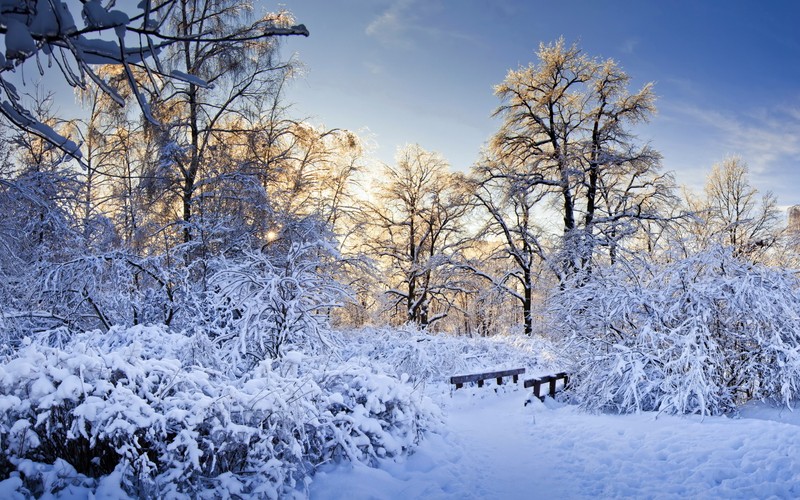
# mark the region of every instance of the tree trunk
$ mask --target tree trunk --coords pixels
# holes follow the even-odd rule
[[[526,336],[532,336],[533,327],[532,325],[533,321],[532,314],[532,290],[528,287],[526,287],[524,293],[523,309],[524,315],[524,332]]]

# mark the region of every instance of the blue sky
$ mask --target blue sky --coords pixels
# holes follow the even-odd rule
[[[294,116],[309,117],[312,122],[364,132],[376,145],[374,157],[390,164],[397,146],[412,142],[443,154],[454,168],[465,169],[477,160],[479,149],[499,126],[490,115],[499,103],[491,88],[502,81],[508,70],[533,62],[540,42],[551,42],[562,36],[592,56],[615,59],[632,77],[632,91],[649,81],[655,82],[659,113],[649,124],[636,129],[641,140],[649,142],[664,155],[664,168],[675,172],[679,183],[700,189],[713,163],[739,153],[750,165],[752,182],[760,191],[773,190],[782,206],[800,202],[800,92],[800,2],[688,1],[647,1],[377,0],[293,0],[282,4],[310,29],[310,38],[289,38],[283,47],[286,54],[295,53],[305,66],[305,74],[293,83],[286,97],[294,104]],[[264,1],[263,7],[274,10],[278,5]]]

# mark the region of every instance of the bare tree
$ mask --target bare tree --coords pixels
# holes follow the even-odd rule
[[[486,159],[474,169],[473,175],[477,179],[475,195],[478,204],[489,215],[482,233],[490,248],[481,261],[473,262],[469,269],[490,283],[492,288],[504,292],[520,303],[525,335],[531,335],[533,331],[533,307],[534,289],[540,273],[548,257],[546,246],[546,230],[537,223],[536,207],[549,193],[538,184],[530,184],[526,175],[518,173],[501,159]]]
[[[782,231],[776,197],[770,191],[760,196],[758,192],[750,183],[748,167],[744,160],[737,156],[732,156],[713,166],[707,180],[702,199],[687,193],[687,202],[695,217],[690,226],[689,236],[694,240],[694,245],[702,249],[710,245],[719,244],[732,247],[734,256],[746,258],[755,261],[763,260],[767,251],[775,245]]]
[[[629,77],[611,60],[599,61],[584,55],[576,45],[568,46],[562,39],[551,45],[540,45],[538,63],[510,71],[495,92],[503,102],[494,114],[503,120],[501,128],[493,137],[485,157],[473,170],[477,203],[488,216],[484,235],[492,250],[483,264],[474,265],[473,269],[496,289],[505,292],[521,305],[525,334],[532,334],[535,290],[543,270],[550,269],[562,282],[578,272],[590,274],[595,261],[615,262],[622,242],[651,230],[652,222],[663,220],[662,209],[672,205],[672,175],[659,173],[660,155],[648,146],[636,146],[634,136],[625,127],[646,120],[655,111],[652,87],[648,84],[635,94],[628,93]]]
[[[60,253],[67,249],[64,245],[66,234],[72,234],[71,227],[80,205],[80,184],[76,175],[65,160],[65,156],[59,148],[37,135],[18,129],[11,128],[9,133],[13,154],[13,167],[7,180],[21,203],[29,208],[14,217],[14,224],[19,224],[20,229],[14,238],[26,239],[30,252],[24,250],[29,260],[48,253]],[[29,106],[37,120],[53,129],[62,129],[67,125],[53,114],[53,95],[37,89],[36,94],[26,96],[32,102]]]
[[[433,324],[447,314],[451,293],[460,290],[456,279],[458,268],[454,261],[466,241],[463,229],[463,218],[468,209],[468,193],[462,176],[449,172],[447,163],[439,154],[427,151],[416,144],[398,150],[395,166],[384,168],[377,199],[366,212],[370,234],[368,246],[372,255],[385,263],[381,270],[391,305],[403,320],[425,327]]]
[[[285,73],[290,70],[290,64],[278,60],[277,39],[263,33],[273,33],[274,28],[290,33],[292,18],[287,12],[270,13],[252,23],[250,18],[253,8],[250,2],[205,0],[178,0],[165,19],[165,30],[177,41],[165,49],[161,64],[173,74],[188,74],[195,78],[154,80],[149,87],[153,97],[152,112],[164,128],[153,130],[161,147],[153,176],[163,180],[162,189],[166,188],[178,199],[181,207],[181,238],[184,243],[191,241],[198,231],[193,215],[197,202],[202,202],[202,197],[197,198],[214,178],[216,150],[223,148],[232,137],[246,132],[256,117],[254,111],[260,109],[258,101],[270,98],[282,84]]]
[[[598,61],[587,56],[575,45],[568,47],[562,39],[551,45],[541,44],[538,54],[539,62],[509,72],[503,83],[496,87],[496,93],[503,102],[494,115],[503,119],[502,126],[491,142],[492,153],[503,161],[516,176],[516,184],[534,190],[556,210],[562,221],[562,265],[552,268],[563,276],[588,268],[599,244],[614,249],[623,233],[619,231],[627,221],[656,217],[657,203],[648,202],[670,187],[669,176],[659,176],[657,172],[660,156],[647,146],[637,146],[626,127],[647,120],[654,111],[654,95],[650,83],[632,95],[626,90],[630,79],[612,60]]]
[[[75,217],[80,221],[82,234],[88,249],[107,247],[118,236],[113,225],[118,184],[124,181],[118,167],[127,156],[133,153],[131,146],[118,140],[123,127],[128,135],[133,125],[122,119],[124,111],[118,113],[116,104],[97,87],[87,87],[78,93],[81,103],[88,113],[85,118],[72,120],[69,125],[70,135],[82,144],[82,161],[76,166],[81,187],[79,214]],[[132,175],[126,175],[125,180],[132,181]]]

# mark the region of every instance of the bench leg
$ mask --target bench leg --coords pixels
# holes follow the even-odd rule
[[[556,378],[552,378],[550,381],[549,390],[549,394],[551,398],[554,398],[556,393]]]
[[[461,383],[457,383],[455,388],[457,389],[455,390],[462,388],[463,386],[463,384]]]
[[[518,383],[518,375],[516,374],[514,375],[513,376],[513,383]]]
[[[497,377],[496,382],[497,380],[497,385],[502,385],[503,381],[502,377]]]
[[[483,387],[484,385],[484,380],[478,380],[477,383],[478,387]]]
[[[541,400],[543,398],[540,394],[541,387],[541,383],[539,380],[535,380],[534,383],[534,396]]]

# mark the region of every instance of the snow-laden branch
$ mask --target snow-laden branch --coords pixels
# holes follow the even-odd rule
[[[139,86],[134,69],[144,72],[149,78],[158,77],[177,80],[203,87],[209,85],[201,77],[178,71],[164,72],[158,59],[160,53],[174,43],[243,43],[275,36],[309,36],[305,25],[281,26],[267,19],[260,20],[249,30],[224,36],[213,35],[205,32],[189,36],[176,36],[163,31],[176,0],[142,0],[135,9],[115,10],[112,1],[106,7],[98,0],[83,1],[79,9],[75,4],[56,0],[25,0],[18,2],[0,2],[0,31],[6,46],[5,54],[0,54],[0,112],[13,126],[33,134],[56,146],[67,155],[77,159],[82,158],[79,146],[34,117],[23,104],[19,94],[8,78],[9,73],[15,73],[27,60],[35,60],[39,74],[45,76],[44,58],[49,69],[54,61],[64,79],[70,86],[84,89],[90,83],[96,85],[121,107],[126,102],[92,67],[98,65],[122,65],[132,94],[148,120],[153,123],[158,124],[150,112],[149,104]]]

